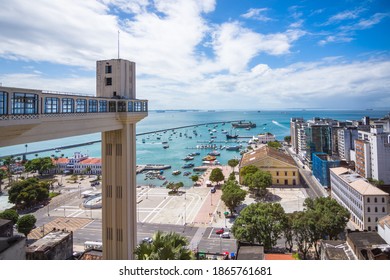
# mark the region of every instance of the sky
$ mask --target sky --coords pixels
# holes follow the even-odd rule
[[[330,0],[326,1],[250,0],[36,0],[0,0],[0,83],[4,86],[39,89],[95,95],[96,60],[118,58],[118,33],[120,58],[135,61],[137,69],[137,99],[149,99],[149,109],[260,110],[313,108],[318,109],[345,109],[390,108],[390,0]]]

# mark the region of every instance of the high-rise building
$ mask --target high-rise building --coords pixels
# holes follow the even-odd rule
[[[350,150],[355,150],[355,140],[358,139],[358,134],[357,127],[349,126],[350,127],[346,127],[337,130],[338,153],[338,154],[341,160],[344,160],[348,162],[351,160],[350,154]]]
[[[332,159],[328,154],[322,153],[313,153],[313,162],[312,164],[313,176],[319,181],[322,186],[326,188],[330,187],[330,168],[339,167],[340,165],[340,161],[338,160]]]
[[[301,124],[304,123],[304,119],[302,118],[291,118],[290,123],[290,128],[291,144],[294,151],[298,154],[298,136],[299,138],[298,132]]]
[[[331,156],[331,129],[328,124],[320,123],[311,123],[305,128],[306,142],[306,159],[310,164],[312,160],[312,154],[318,152],[325,153]]]
[[[366,178],[370,178],[383,181],[385,185],[386,184],[390,184],[390,132],[384,132],[382,125],[375,125],[371,127],[370,132],[362,131],[358,130],[358,137],[360,141],[355,141],[359,146],[359,157],[358,155],[358,151],[356,151],[356,163],[358,166],[357,171],[363,176],[364,174]]]

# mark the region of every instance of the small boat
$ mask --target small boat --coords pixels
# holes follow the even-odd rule
[[[142,143],[145,143],[146,140],[144,139],[142,139]]]
[[[181,160],[188,161],[192,160],[195,158],[191,156],[187,156]]]
[[[220,152],[216,151],[211,151],[213,152],[208,153],[208,155],[213,156],[220,156]]]
[[[183,176],[188,176],[192,173],[191,172],[187,171],[183,173]]]
[[[208,155],[202,158],[204,159],[201,160],[206,161],[212,161],[216,160],[216,156]]]
[[[169,148],[169,145],[164,145],[163,148],[165,149]]]
[[[228,146],[227,145],[226,150],[231,151],[238,151],[240,148],[240,146],[236,145],[238,146]]]
[[[176,170],[172,172],[172,175],[176,175],[174,176],[181,174],[181,171],[180,170]]]
[[[168,144],[168,142],[167,141],[163,141],[162,144]]]
[[[181,167],[185,169],[187,168],[190,168],[194,167],[194,164],[190,163],[186,164]]]

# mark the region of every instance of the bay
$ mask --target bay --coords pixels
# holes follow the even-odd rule
[[[222,133],[222,129],[232,133],[236,133],[241,137],[248,137],[255,136],[260,133],[269,132],[275,135],[278,140],[283,140],[284,136],[290,135],[290,118],[295,117],[301,117],[307,120],[315,117],[330,118],[342,121],[349,120],[359,120],[366,116],[373,118],[384,117],[389,111],[380,110],[340,110],[336,111],[330,110],[290,110],[286,111],[171,111],[159,112],[151,111],[148,116],[137,124],[137,133],[152,132],[142,136],[137,136],[137,164],[162,164],[171,165],[171,169],[166,170],[163,174],[168,181],[182,181],[187,186],[192,186],[191,179],[182,175],[185,170],[193,173],[192,169],[181,169],[186,162],[182,159],[188,154],[194,152],[200,153],[192,162],[196,166],[201,165],[203,157],[213,149],[194,149],[198,145],[207,145],[210,139],[210,130],[216,129],[214,141],[217,147],[237,145],[237,143],[230,141],[226,142],[226,136]],[[32,143],[27,143],[27,148],[23,145],[19,145],[0,148],[0,156],[21,153],[28,151],[32,151],[94,141],[102,139],[100,133],[85,135]],[[60,152],[51,151],[38,154],[39,157],[52,155],[69,157],[73,156],[74,152],[79,152],[87,154],[91,157],[101,157],[101,143],[61,150]],[[258,126],[250,130],[240,129],[234,131],[229,121],[239,121],[237,120],[250,121]],[[229,159],[241,157],[238,151],[217,150],[222,154],[217,158],[220,163],[225,165]],[[144,174],[138,174],[137,179],[137,184],[141,185],[149,184],[160,186],[165,180],[145,180]],[[226,122],[223,124],[194,127],[197,125],[212,122]],[[245,148],[249,138],[239,138],[240,144]],[[172,176],[172,170],[181,170],[182,174],[178,176]],[[195,125],[188,128],[176,129],[174,135],[171,129],[188,125]],[[164,149],[162,142],[168,142],[170,148]],[[166,130],[166,132],[152,133],[157,130]],[[26,158],[30,159],[36,156],[32,154]]]

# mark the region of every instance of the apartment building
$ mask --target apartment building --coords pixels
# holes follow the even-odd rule
[[[377,222],[389,213],[389,194],[370,184],[366,179],[346,168],[342,167],[330,168],[331,192],[331,197],[335,199],[340,204],[346,208],[351,214],[350,219],[359,230],[369,230],[367,231],[377,230]]]

